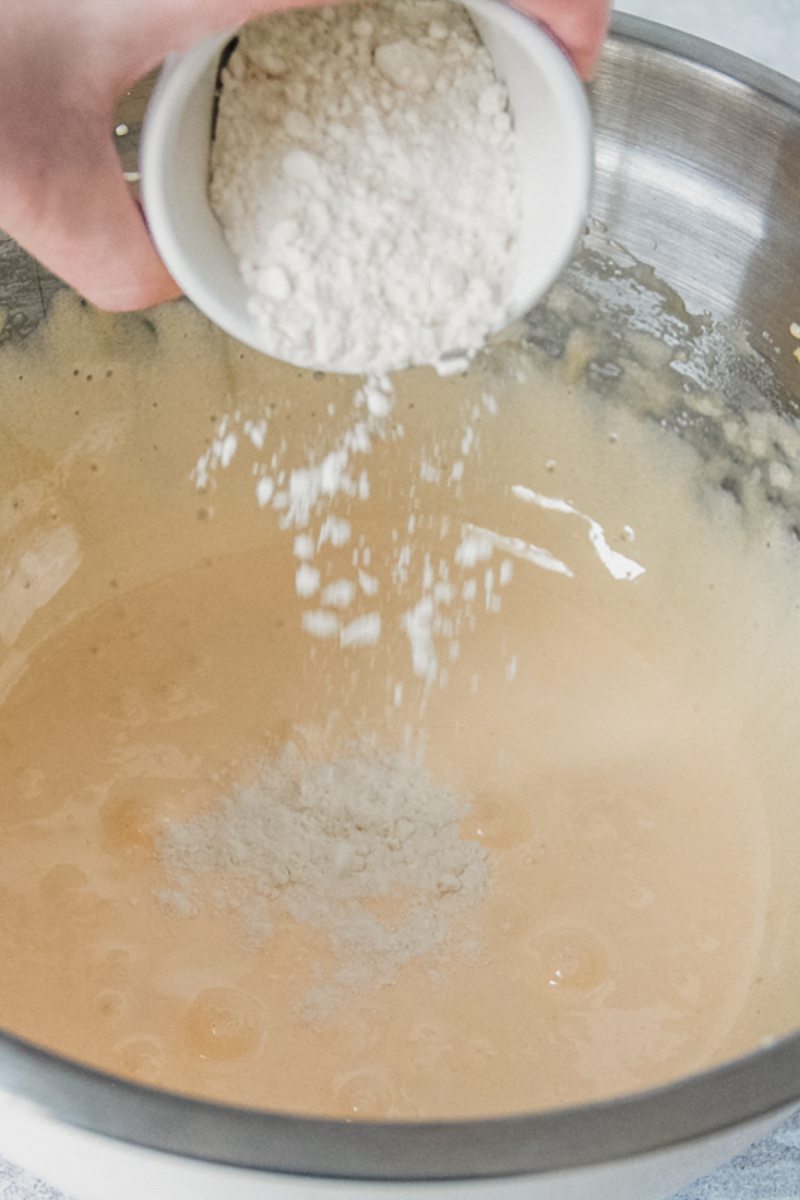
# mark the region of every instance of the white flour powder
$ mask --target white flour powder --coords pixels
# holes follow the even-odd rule
[[[465,11],[448,0],[378,0],[362,4],[272,16],[246,28],[226,70],[213,157],[212,201],[252,294],[251,305],[275,357],[368,376],[356,395],[357,419],[333,444],[301,466],[286,466],[280,447],[254,469],[258,503],[278,512],[283,529],[295,531],[296,591],[303,602],[302,629],[313,638],[338,641],[343,650],[369,650],[381,639],[380,580],[370,572],[372,550],[362,536],[353,544],[352,576],[331,577],[322,558],[327,546],[339,551],[353,540],[352,524],[330,510],[335,498],[368,501],[371,487],[364,463],[375,439],[387,436],[394,391],[387,373],[413,364],[433,364],[443,372],[463,366],[508,318],[521,216],[521,190],[507,94]],[[323,1018],[336,1005],[345,987],[390,983],[402,965],[435,951],[441,960],[459,918],[478,902],[487,884],[487,859],[482,846],[459,835],[465,805],[452,791],[433,782],[413,760],[362,746],[335,762],[311,761],[291,746],[248,787],[238,787],[209,814],[167,829],[159,845],[168,882],[161,899],[179,916],[210,906],[234,913],[252,938],[264,941],[279,913],[320,930],[329,943],[337,964],[308,998],[309,1013]],[[461,623],[447,612],[457,596],[447,565],[425,559],[422,598],[404,619],[417,675],[444,683],[434,643],[446,636],[455,662]],[[195,471],[196,484],[206,490],[215,471],[233,463],[242,433],[259,453],[267,452],[269,424],[225,417]],[[406,536],[399,533],[392,573],[397,586],[405,586],[414,561],[413,517]],[[472,423],[465,433],[449,483],[458,483],[477,440]],[[491,585],[485,604],[500,605]]]
[[[250,935],[263,942],[269,935],[273,915],[279,910],[326,933],[338,964],[326,984],[310,998],[319,1016],[337,1000],[340,989],[349,985],[389,983],[403,964],[445,946],[455,920],[479,900],[487,884],[487,855],[479,843],[461,838],[459,826],[468,806],[450,789],[436,783],[409,757],[360,746],[335,762],[311,762],[292,744],[276,762],[266,764],[256,784],[238,787],[211,812],[186,823],[170,825],[161,837],[160,852],[170,885],[162,898],[177,914],[193,913],[208,895],[207,881],[214,879],[214,906],[236,913]],[[378,916],[373,905],[386,897],[392,912]]]
[[[251,307],[264,329],[270,352],[291,362],[377,377],[412,364],[445,364],[451,354],[462,362],[508,321],[521,216],[521,186],[507,92],[464,9],[448,0],[376,0],[366,3],[273,15],[247,26],[225,72],[212,163],[211,200],[252,294]],[[372,410],[385,411],[387,393],[374,385],[363,395]]]

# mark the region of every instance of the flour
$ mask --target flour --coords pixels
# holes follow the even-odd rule
[[[379,613],[369,613],[364,616],[357,618],[341,631],[340,641],[343,648],[354,647],[364,647],[376,645],[380,639],[382,628],[382,621]]]
[[[214,879],[213,905],[235,914],[252,937],[265,941],[279,912],[325,933],[337,961],[329,982],[328,1002],[345,984],[386,984],[408,962],[446,947],[456,921],[479,901],[487,885],[487,854],[480,845],[461,836],[460,825],[468,805],[454,791],[433,781],[413,759],[360,744],[335,762],[311,762],[291,743],[276,761],[265,764],[256,783],[236,788],[207,815],[165,828],[159,851],[169,881],[162,898],[175,915],[186,915],[208,900],[207,880]],[[384,898],[392,909],[390,916],[377,915],[373,905]],[[318,1012],[324,997],[318,990],[313,1001]]]
[[[212,157],[211,200],[251,292],[250,308],[261,323],[270,353],[293,362],[367,376],[355,392],[354,422],[336,441],[301,465],[285,465],[280,448],[254,468],[257,503],[278,513],[283,528],[309,532],[297,540],[297,595],[312,606],[299,617],[306,634],[356,651],[374,646],[382,633],[378,612],[341,613],[378,592],[380,584],[355,557],[353,579],[332,580],[322,551],[347,545],[352,529],[330,513],[333,500],[368,501],[372,490],[366,460],[376,441],[403,435],[402,427],[388,423],[396,399],[390,372],[414,364],[434,364],[442,375],[464,369],[491,332],[507,323],[515,273],[522,205],[517,149],[507,93],[464,8],[447,0],[376,0],[368,3],[273,15],[246,26],[225,71]],[[458,654],[445,577],[428,582],[403,621],[418,675],[443,682],[433,644],[444,637]],[[238,450],[237,420],[256,450],[268,445],[268,427],[236,417],[223,423],[194,470],[197,485],[206,489],[216,468],[228,468]],[[476,442],[472,425],[465,430],[458,455],[436,479],[447,486],[460,484]],[[411,528],[392,568],[397,586],[404,586],[413,556]]]
[[[252,470],[258,504],[277,512],[282,530],[294,532],[295,591],[303,606],[297,620],[306,635],[350,652],[369,651],[385,634],[405,634],[415,675],[431,686],[447,687],[450,666],[459,659],[463,636],[474,632],[479,608],[496,615],[502,610],[502,592],[513,580],[512,558],[572,577],[572,569],[545,549],[520,538],[465,524],[459,541],[450,557],[419,553],[417,517],[410,512],[404,531],[396,531],[387,579],[382,580],[370,569],[372,549],[364,533],[358,533],[359,509],[355,503],[370,500],[371,484],[366,464],[377,443],[403,437],[401,425],[389,430],[384,417],[376,414],[364,396],[374,386],[379,390],[383,386],[378,379],[366,383],[350,426],[333,435],[323,423],[315,432],[303,465],[287,464],[289,449],[284,437],[270,436],[269,423],[235,411],[220,418],[215,437],[197,461],[193,476],[198,487],[207,492],[215,486],[217,473],[227,470],[247,441],[258,451]],[[420,485],[458,491],[481,452],[483,423],[498,418],[497,398],[485,391],[464,413],[452,436],[443,440],[440,432],[422,448],[418,472]],[[388,605],[400,594],[407,606],[396,622],[387,621],[375,607]],[[584,514],[573,514],[585,520],[607,554],[616,555],[605,543],[603,531]],[[352,546],[352,574],[342,575],[340,550]],[[387,692],[395,706],[403,690],[387,679]],[[350,520],[334,514],[333,505],[344,501]],[[448,537],[450,521],[444,517],[439,530],[442,540]],[[618,558],[625,572],[637,566],[631,560]]]
[[[361,398],[373,414],[384,415],[392,404],[386,373],[417,363],[459,370],[481,347],[490,333],[508,324],[522,218],[521,183],[507,93],[465,10],[447,0],[377,0],[366,3],[272,15],[246,26],[225,72],[212,158],[211,201],[251,293],[250,308],[262,326],[269,353],[293,363],[372,376]]]
[[[356,597],[357,591],[356,586],[351,580],[343,578],[335,581],[324,589],[322,596],[323,603],[328,607],[345,609],[351,606]]]
[[[302,598],[309,598],[315,595],[320,589],[321,580],[320,573],[317,569],[310,566],[307,562],[303,562],[298,569],[296,575],[296,590],[298,595]]]

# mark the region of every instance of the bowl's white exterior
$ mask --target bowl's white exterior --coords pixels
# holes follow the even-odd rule
[[[767,1133],[790,1109],[721,1134],[630,1160],[562,1173],[504,1179],[446,1183],[387,1183],[320,1180],[271,1174],[217,1165],[143,1149],[59,1123],[18,1098],[0,1093],[0,1153],[65,1192],[73,1200],[324,1200],[608,1200],[663,1200],[681,1187],[723,1163]]]

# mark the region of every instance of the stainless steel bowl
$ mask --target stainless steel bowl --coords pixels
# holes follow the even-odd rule
[[[140,1195],[145,1163],[155,1164],[176,1195],[175,1164],[192,1164],[194,1184],[207,1179],[210,1194],[295,1196],[291,1179],[299,1176],[297,1197],[394,1194],[424,1197],[461,1194],[587,1198],[660,1196],[752,1140],[775,1117],[800,1101],[800,1032],[739,1061],[649,1093],[562,1111],[466,1123],[356,1124],[247,1112],[178,1097],[110,1078],[5,1036],[0,1038],[0,1147],[41,1171],[49,1170],[47,1144],[61,1147],[58,1170],[49,1171],[65,1186],[108,1197],[133,1194],[121,1166],[93,1190],[81,1168],[81,1155],[123,1149]],[[800,316],[800,86],[719,48],[636,18],[617,18],[592,95],[597,135],[597,171],[592,228],[569,273],[590,304],[590,317],[623,331],[639,321],[630,299],[644,280],[663,291],[665,317],[701,334],[707,315],[740,324],[756,340],[761,362],[757,369],[707,356],[703,366],[733,403],[746,404],[752,388],[790,416],[800,410],[800,371],[788,325]],[[8,311],[1,338],[23,336],[43,319],[56,284],[10,242],[0,242],[0,302]],[[122,139],[131,170],[146,87],[127,98],[120,116],[132,132]],[[552,315],[545,307],[531,317],[527,336],[544,342],[552,335]],[[617,290],[597,283],[623,280]]]

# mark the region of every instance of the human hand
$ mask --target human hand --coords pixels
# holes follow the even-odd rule
[[[586,79],[593,77],[606,35],[610,13],[610,0],[508,0],[512,6],[543,24],[571,57],[578,71]]]
[[[310,0],[68,0],[3,0],[3,67],[0,78],[0,226],[55,274],[99,307],[118,312],[148,307],[178,296],[179,290],[160,260],[122,173],[111,134],[115,99],[161,62],[168,52],[184,50],[211,33],[239,24],[266,11],[305,6]],[[607,23],[609,0],[510,0],[517,8],[543,22],[563,45],[583,74],[589,76],[598,57]],[[338,0],[314,0],[318,5]]]
[[[112,139],[113,111],[116,98],[159,64],[168,52],[185,50],[208,34],[236,25],[271,9],[300,7],[304,0],[2,0],[0,103],[0,227],[54,273],[99,307],[119,312],[148,307],[178,296],[179,292],[153,246],[141,214],[124,179]]]
[[[611,0],[508,0],[514,7],[537,20],[549,30],[560,43],[572,59],[579,73],[586,79],[591,79],[601,53],[610,18]]]

